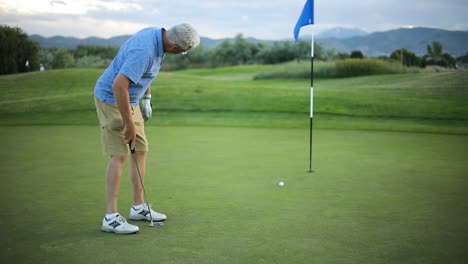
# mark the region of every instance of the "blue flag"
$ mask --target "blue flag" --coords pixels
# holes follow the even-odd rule
[[[314,1],[312,0],[307,0],[307,1],[304,6],[303,10],[300,16],[294,29],[294,37],[296,41],[298,40],[299,32],[301,27],[306,25],[313,24],[314,24]]]

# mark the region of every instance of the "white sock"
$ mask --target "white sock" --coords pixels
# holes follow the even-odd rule
[[[107,221],[111,220],[117,216],[118,214],[119,213],[115,213],[111,214],[106,214],[105,217]]]
[[[139,210],[146,204],[142,203],[144,204],[137,205],[133,205],[133,207],[135,210]]]

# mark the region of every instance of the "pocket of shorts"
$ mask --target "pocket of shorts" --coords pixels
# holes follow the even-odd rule
[[[121,119],[111,119],[108,123],[103,126],[103,128],[108,128],[108,129],[117,131],[119,130],[123,130],[124,126],[124,125]]]

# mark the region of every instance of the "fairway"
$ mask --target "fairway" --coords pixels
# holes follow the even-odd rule
[[[147,132],[151,150],[148,157],[146,186],[150,202],[169,217],[166,225],[160,228],[148,228],[145,223],[135,222],[142,230],[136,235],[120,236],[100,232],[100,224],[104,213],[105,189],[104,175],[107,158],[101,155],[98,126],[2,126],[0,136],[4,139],[0,162],[2,173],[0,216],[0,254],[2,263],[463,263],[467,258],[468,231],[467,164],[468,135],[455,135],[315,129],[313,173],[308,173],[308,129],[163,126],[149,126]],[[131,199],[130,181],[127,173],[123,178],[119,201],[119,211],[127,217]],[[285,181],[285,187],[278,187],[279,181]]]

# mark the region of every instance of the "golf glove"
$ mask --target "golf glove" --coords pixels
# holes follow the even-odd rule
[[[151,99],[147,99],[143,98],[141,102],[141,109],[142,115],[145,121],[148,121],[152,116],[152,108]]]

